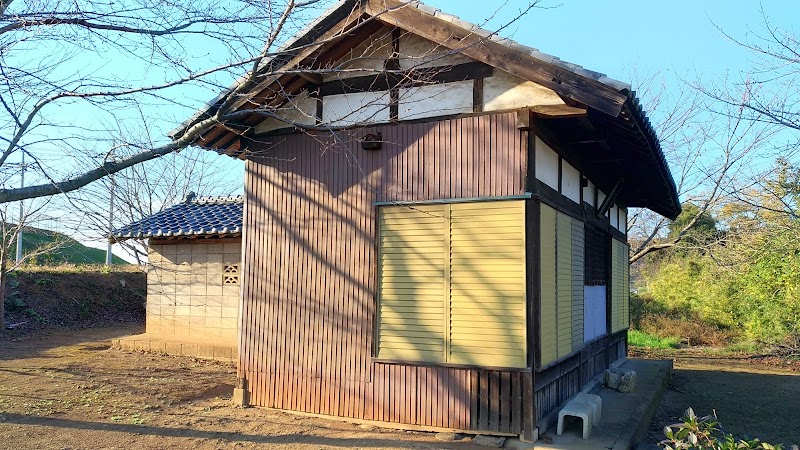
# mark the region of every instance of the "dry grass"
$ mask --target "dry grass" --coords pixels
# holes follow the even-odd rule
[[[144,268],[134,264],[130,264],[106,266],[102,264],[60,264],[56,265],[24,265],[15,270],[18,272],[33,273],[129,273],[144,272]]]

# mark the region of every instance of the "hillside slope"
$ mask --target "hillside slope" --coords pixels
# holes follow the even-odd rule
[[[105,263],[105,250],[88,247],[62,233],[30,227],[25,227],[23,231],[23,254],[27,255],[44,250],[42,254],[36,256],[36,264],[100,264]],[[115,255],[111,258],[113,264],[118,265],[129,264]],[[16,249],[16,242],[13,243],[12,249]]]
[[[17,271],[10,274],[6,287],[5,314],[6,324],[14,329],[5,332],[16,335],[54,326],[63,326],[81,328],[137,323],[144,323],[146,287],[146,273],[132,268],[113,269],[109,272],[89,271]],[[5,331],[0,330],[0,336]]]

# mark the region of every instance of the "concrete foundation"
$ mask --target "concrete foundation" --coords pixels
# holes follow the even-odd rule
[[[222,344],[216,340],[209,340],[191,339],[150,334],[146,333],[112,340],[112,348],[128,351],[141,351],[180,356],[186,356],[228,362],[235,362],[239,356],[237,346]]]
[[[602,417],[599,423],[593,426],[591,435],[584,441],[579,423],[573,423],[565,429],[563,435],[557,435],[555,427],[544,431],[539,429],[539,440],[535,443],[523,443],[515,439],[506,442],[506,448],[523,449],[554,449],[567,450],[600,449],[627,450],[632,448],[643,439],[663,395],[672,370],[672,360],[661,361],[629,359],[618,368],[622,370],[631,370],[637,372],[637,382],[633,392],[623,393],[603,388],[599,382],[590,392],[601,397],[603,406]]]

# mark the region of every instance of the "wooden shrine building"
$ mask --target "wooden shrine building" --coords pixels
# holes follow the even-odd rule
[[[628,319],[628,253],[626,227],[628,207],[645,207],[673,219],[680,211],[676,189],[652,127],[628,85],[501,37],[420,3],[395,0],[342,0],[289,42],[262,69],[264,73],[234,104],[236,121],[209,126],[194,144],[246,160],[238,374],[252,405],[405,425],[431,430],[452,429],[478,433],[519,434],[531,440],[551,422],[554,411],[612,363],[626,356]],[[222,95],[171,134],[175,138],[219,109]]]

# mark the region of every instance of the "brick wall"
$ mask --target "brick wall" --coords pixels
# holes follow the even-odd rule
[[[146,328],[147,333],[163,335],[167,337],[179,337],[213,339],[224,345],[236,345],[240,289],[238,272],[241,258],[241,239],[183,240],[172,243],[151,242],[149,256]]]

